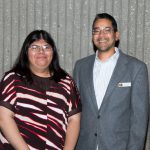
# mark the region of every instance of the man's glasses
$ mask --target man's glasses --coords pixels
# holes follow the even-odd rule
[[[105,34],[111,34],[113,30],[113,28],[109,27],[101,27],[103,28],[96,27],[95,29],[94,27],[92,31],[93,35],[99,35],[101,32]]]
[[[41,51],[41,50],[45,52],[50,52],[52,49],[53,48],[49,45],[45,45],[41,46],[37,45],[32,45],[29,47],[33,52],[37,52],[37,53]]]

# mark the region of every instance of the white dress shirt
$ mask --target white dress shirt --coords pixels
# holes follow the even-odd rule
[[[98,51],[96,52],[96,56],[94,64],[93,73],[93,78],[95,94],[97,102],[98,108],[100,108],[102,102],[106,91],[111,77],[117,62],[119,56],[119,52],[118,48],[115,48],[115,53],[109,58],[105,61],[101,61],[98,57]]]

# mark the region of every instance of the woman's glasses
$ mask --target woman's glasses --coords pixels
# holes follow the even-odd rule
[[[53,48],[49,45],[45,45],[41,46],[37,45],[31,45],[29,48],[34,52],[38,52],[36,53],[41,52],[41,50],[45,52],[50,52],[52,49]]]

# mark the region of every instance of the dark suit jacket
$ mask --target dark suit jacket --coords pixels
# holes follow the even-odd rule
[[[148,73],[146,64],[137,59],[127,55],[119,51],[120,54],[109,84],[100,109],[98,109],[94,90],[93,79],[93,67],[95,58],[95,54],[82,59],[76,62],[74,70],[74,78],[78,87],[81,97],[82,107],[81,126],[80,133],[77,145],[76,150],[96,150],[96,145],[98,144],[100,150],[143,150],[144,146],[147,129],[148,124],[149,106],[149,100],[148,77]]]

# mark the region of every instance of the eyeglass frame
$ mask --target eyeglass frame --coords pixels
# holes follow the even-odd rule
[[[50,52],[52,49],[52,48],[49,44],[40,46],[35,44],[31,44],[29,47],[29,49],[30,49],[34,52],[39,53],[41,50],[45,52],[46,54],[46,52]]]
[[[98,35],[102,32],[101,31],[105,34],[110,34],[115,30],[111,27],[96,27],[92,29],[92,34],[94,35]]]

